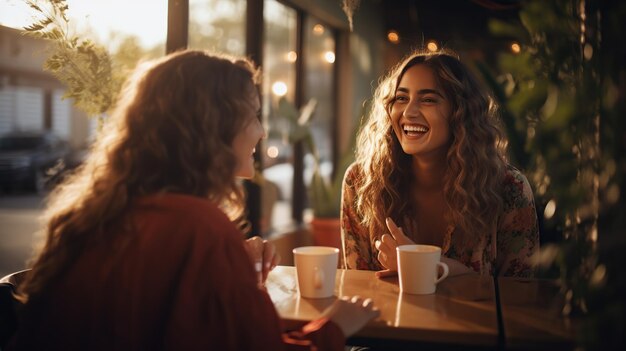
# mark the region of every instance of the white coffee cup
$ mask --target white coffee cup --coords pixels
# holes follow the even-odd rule
[[[300,296],[307,298],[325,298],[333,296],[335,287],[335,278],[337,269],[339,249],[334,247],[314,246],[306,246],[293,249],[294,259],[297,275],[297,283]]]
[[[436,246],[428,245],[401,245],[396,248],[400,289],[403,293],[423,295],[426,294],[433,294],[436,290],[436,285],[448,276],[449,272],[449,268],[446,263],[440,262],[441,252],[441,248]],[[439,277],[439,267],[444,271]]]

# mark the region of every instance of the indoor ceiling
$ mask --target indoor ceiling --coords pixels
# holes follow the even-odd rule
[[[420,0],[382,0],[385,13],[385,26],[388,31],[393,30],[399,34],[400,44],[412,48],[421,47],[431,40],[436,41],[440,47],[445,47],[474,56],[480,56],[487,61],[491,61],[499,51],[508,50],[512,39],[493,36],[490,32],[488,26],[489,19],[498,19],[508,21],[518,21],[519,0],[442,0],[438,1]]]

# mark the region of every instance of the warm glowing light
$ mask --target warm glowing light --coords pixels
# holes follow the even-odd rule
[[[591,59],[593,55],[593,46],[588,43],[586,44],[585,44],[583,52],[584,57],[587,61],[591,60]]]
[[[395,44],[399,43],[399,36],[398,32],[392,30],[388,32],[387,37],[388,41]]]
[[[279,154],[279,149],[275,146],[271,146],[269,147],[268,147],[266,152],[268,157],[273,158],[277,158]]]
[[[513,43],[512,43],[510,48],[513,53],[517,54],[521,52],[521,45],[515,42]]]
[[[325,30],[324,26],[320,24],[317,24],[313,26],[313,33],[318,36],[323,34]]]
[[[276,81],[272,86],[272,92],[277,96],[281,97],[285,95],[286,95],[288,89],[286,84],[284,82],[280,81]]]
[[[553,217],[555,213],[556,209],[556,203],[554,200],[550,200],[547,204],[544,210],[544,218],[549,219]]]
[[[139,38],[143,47],[152,47],[164,42],[167,33],[163,25],[167,18],[167,1],[139,0],[130,1],[126,0],[67,0],[68,9],[67,13],[71,25],[76,27],[76,31],[70,30],[74,33],[79,33],[81,37],[83,32],[90,32],[86,36],[108,45],[115,45],[114,41],[110,43],[106,42],[112,33],[133,35]],[[32,9],[23,0],[2,0],[0,4],[0,25],[6,26],[18,29],[33,23],[33,16],[38,17],[38,13]],[[145,12],[146,8],[150,8],[150,16],[142,16],[138,21],[137,14]],[[47,2],[35,1],[42,8],[48,9]],[[120,11],[121,7],[125,11]]]
[[[291,51],[287,53],[287,61],[292,63],[297,61],[297,53],[295,51]]]
[[[606,266],[601,264],[596,267],[596,268],[592,274],[590,281],[591,285],[594,286],[599,286],[603,284],[604,284],[606,276]]]
[[[429,51],[434,52],[438,50],[438,44],[434,41],[429,41],[426,46]]]
[[[614,204],[619,200],[620,196],[620,188],[616,184],[612,184],[609,188],[606,195],[608,203],[613,204]]]
[[[597,227],[595,227],[591,229],[590,238],[592,242],[597,242],[598,238],[598,232]]]
[[[335,61],[335,53],[331,51],[326,51],[324,55],[324,59],[329,63],[334,63]]]

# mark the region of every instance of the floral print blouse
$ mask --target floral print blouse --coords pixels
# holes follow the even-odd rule
[[[539,231],[534,199],[531,188],[525,176],[515,168],[509,167],[506,173],[502,190],[504,197],[504,208],[497,220],[497,228],[471,247],[465,247],[455,241],[454,225],[450,223],[443,239],[442,255],[460,262],[482,275],[493,275],[496,268],[501,276],[530,277],[534,273],[530,258],[539,248]],[[354,186],[359,168],[353,164],[347,171],[343,182],[341,220],[341,232],[343,249],[342,266],[347,269],[376,270],[384,269],[377,258],[378,251],[374,245],[374,237],[361,222],[361,218],[356,210],[356,190]]]

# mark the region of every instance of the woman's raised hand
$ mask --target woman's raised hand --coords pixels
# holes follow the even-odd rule
[[[397,274],[397,259],[396,246],[414,244],[414,242],[404,234],[402,228],[398,227],[391,218],[387,217],[386,220],[386,224],[389,230],[389,234],[382,235],[381,239],[375,242],[375,246],[379,251],[377,258],[379,261],[386,269],[381,271],[376,272],[376,276],[380,278]]]
[[[276,251],[274,244],[257,236],[245,240],[245,247],[249,257],[257,274],[259,284],[263,284],[267,278],[268,273],[280,262],[280,256]]]

